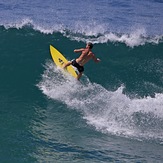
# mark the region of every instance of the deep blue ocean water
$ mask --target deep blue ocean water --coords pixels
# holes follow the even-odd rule
[[[68,0],[46,0],[48,1],[38,0],[33,1],[25,0],[14,0],[10,1],[0,0],[0,162],[9,162],[14,163],[21,162],[49,162],[62,163],[66,162],[73,163],[106,163],[110,162],[123,163],[163,163],[163,157],[163,47],[163,0],[157,0],[131,1],[126,0],[122,1],[118,0],[111,1],[107,0],[93,1],[88,0],[82,1]],[[52,45],[64,54],[66,58],[70,60],[78,56],[72,52],[74,49],[84,47],[87,41],[94,42],[93,52],[102,60],[97,64],[92,61],[86,65],[84,75],[79,82],[63,74],[54,64],[50,55],[49,46]]]

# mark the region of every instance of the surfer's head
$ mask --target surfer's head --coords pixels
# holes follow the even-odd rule
[[[93,44],[89,42],[88,44],[87,42],[87,46],[91,49],[93,48]]]

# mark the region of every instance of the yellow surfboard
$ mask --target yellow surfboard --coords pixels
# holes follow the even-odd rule
[[[68,61],[58,50],[51,45],[50,46],[50,50],[52,58],[57,67],[63,68],[63,64],[67,63]],[[77,78],[77,73],[73,67],[72,65],[71,65],[67,67],[66,70],[67,72],[75,78]]]

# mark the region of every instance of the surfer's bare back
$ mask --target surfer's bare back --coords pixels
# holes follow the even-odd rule
[[[81,54],[78,58],[71,61],[70,61],[63,66],[63,68],[65,68],[70,65],[72,65],[78,69],[79,73],[77,77],[78,81],[82,75],[84,71],[84,66],[88,61],[92,59],[97,63],[101,61],[98,57],[97,59],[96,57],[92,51],[90,50],[93,48],[93,44],[91,43],[87,43],[86,48],[76,49],[73,51],[76,53],[81,53]]]

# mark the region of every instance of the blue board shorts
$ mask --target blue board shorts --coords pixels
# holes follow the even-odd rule
[[[79,65],[76,61],[75,59],[73,60],[72,61],[72,65],[77,68],[80,73],[83,72],[84,72],[84,67]]]

